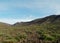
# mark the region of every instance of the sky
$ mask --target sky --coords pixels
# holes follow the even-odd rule
[[[17,22],[20,22],[25,21],[23,22],[34,20],[32,19],[40,18],[50,15],[56,14],[56,15],[60,14],[60,0],[0,0],[0,22],[5,22],[6,23],[13,24]]]

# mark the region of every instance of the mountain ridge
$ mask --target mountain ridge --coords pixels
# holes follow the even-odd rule
[[[53,22],[57,20],[58,18],[60,21],[60,15],[49,15],[51,16],[47,16],[42,18],[38,18],[27,22],[28,21],[24,22],[17,22],[13,24],[12,24],[1,22],[0,23],[10,25],[22,24],[20,25],[25,24],[29,25],[33,24],[37,24],[35,23],[41,24],[46,21],[49,22],[47,21]]]
[[[15,25],[19,24],[20,25],[24,25],[24,24],[28,25],[35,24],[41,24],[45,22],[49,22],[52,23],[59,19],[60,21],[60,15],[51,15],[43,18],[39,18],[28,22],[18,22],[13,25]]]

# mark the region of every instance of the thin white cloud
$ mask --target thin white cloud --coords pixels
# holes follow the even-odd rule
[[[14,8],[24,8],[35,9],[39,9],[39,11],[42,7],[42,9],[48,7],[48,8],[52,7],[52,9],[56,8],[57,10],[56,6],[56,4],[58,8],[60,5],[58,6],[59,3],[56,2],[59,0],[29,0],[31,1],[26,0],[22,1],[20,0],[11,0],[6,2],[0,3],[0,11],[5,10],[3,11],[8,10],[12,9],[11,10]]]

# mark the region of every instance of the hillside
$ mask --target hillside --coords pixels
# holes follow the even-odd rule
[[[50,23],[52,24],[53,23],[60,23],[60,15],[52,15],[42,18],[36,19],[29,22],[19,22],[21,23],[18,22],[13,25],[27,25],[38,24]]]
[[[52,15],[42,18],[40,18],[33,20],[29,22],[18,22],[12,25],[4,23],[1,22],[0,25],[0,43],[60,43],[60,15]]]

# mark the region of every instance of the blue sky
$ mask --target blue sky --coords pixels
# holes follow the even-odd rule
[[[55,15],[60,14],[60,0],[0,0],[0,22],[3,22],[11,24],[18,22],[24,21],[28,21],[38,18],[44,17],[50,15],[55,14],[57,14]]]

